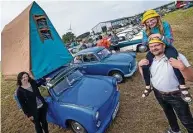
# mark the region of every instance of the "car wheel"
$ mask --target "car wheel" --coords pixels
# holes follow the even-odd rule
[[[124,80],[124,75],[119,71],[115,71],[111,72],[110,76],[115,77],[117,79],[117,83],[122,83]]]
[[[71,121],[70,124],[71,127],[74,132],[75,133],[87,133],[86,129],[79,123],[75,121]]]

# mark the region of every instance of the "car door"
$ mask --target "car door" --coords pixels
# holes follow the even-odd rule
[[[59,123],[57,116],[54,112],[55,112],[56,108],[55,105],[56,107],[55,103],[56,105],[56,101],[54,101],[54,100],[50,95],[49,97],[45,97],[45,100],[48,105],[47,116],[47,118],[48,122],[49,122],[59,125],[60,121]]]

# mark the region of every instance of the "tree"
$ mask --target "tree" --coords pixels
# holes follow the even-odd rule
[[[75,33],[70,32],[68,32],[62,36],[62,39],[64,43],[68,43],[76,38],[77,37],[73,34]]]

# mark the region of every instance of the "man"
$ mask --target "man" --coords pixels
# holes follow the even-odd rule
[[[173,69],[164,53],[165,48],[165,44],[161,41],[157,39],[156,39],[149,41],[149,48],[151,53],[156,56],[155,57],[150,68],[151,77],[151,81],[153,88],[155,96],[162,108],[168,120],[170,127],[172,127],[167,130],[167,133],[181,133],[180,130],[177,120],[176,114],[184,126],[188,131],[188,133],[193,133],[193,120],[188,103],[185,102],[181,97],[181,93],[178,88],[179,84],[179,83],[174,73]],[[187,67],[191,66],[190,65],[185,57],[181,54],[179,54],[179,57],[185,65]],[[140,71],[142,70],[141,66],[144,65],[148,64],[148,60],[144,59],[139,62],[139,67]],[[175,109],[176,115],[174,112]]]
[[[97,41],[97,46],[101,47],[105,47],[105,48],[109,49],[110,45],[110,43],[107,39],[103,38],[100,34],[99,39],[98,43]]]
[[[113,50],[118,51],[121,49],[118,47],[119,38],[113,30],[111,37],[110,35],[110,40]]]
[[[82,57],[80,56],[76,56],[74,59],[74,63],[77,64],[82,63]]]
[[[190,67],[186,67],[183,62],[179,59],[178,60],[173,58],[172,58],[169,60],[171,65],[176,68],[180,70],[183,75],[185,79],[193,82],[193,69]]]

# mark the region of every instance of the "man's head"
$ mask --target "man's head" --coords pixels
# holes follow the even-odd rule
[[[160,40],[158,39],[153,39],[149,41],[149,47],[150,51],[153,55],[158,56],[164,54],[165,48],[166,45]]]
[[[79,54],[77,57],[76,55],[76,60],[81,60],[81,56]]]

